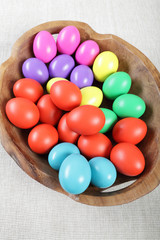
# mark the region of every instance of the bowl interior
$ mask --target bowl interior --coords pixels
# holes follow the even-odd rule
[[[104,35],[104,37],[98,34],[94,34],[83,25],[78,27],[81,35],[81,42],[82,42],[88,39],[94,39],[99,45],[101,51],[109,50],[114,52],[118,57],[120,63],[118,71],[125,71],[132,77],[132,86],[130,92],[139,96],[145,101],[147,107],[145,113],[141,118],[147,123],[148,129],[146,137],[138,146],[145,156],[146,164],[145,170],[143,172],[140,176],[132,178],[124,176],[120,173],[114,186],[106,190],[100,190],[91,186],[82,195],[88,195],[105,196],[111,194],[116,194],[117,190],[125,188],[129,186],[134,186],[135,182],[141,181],[153,170],[155,165],[158,160],[159,149],[158,145],[160,116],[159,112],[160,100],[159,91],[154,78],[152,74],[143,61],[134,53],[128,49],[128,47],[116,38],[111,35]],[[11,60],[8,63],[3,73],[3,82],[1,82],[1,111],[4,127],[5,125],[5,130],[4,135],[8,134],[8,138],[3,139],[3,145],[7,145],[7,141],[10,139],[18,150],[18,158],[12,146],[5,147],[10,154],[21,167],[23,169],[30,175],[47,186],[51,187],[51,188],[64,193],[59,184],[58,177],[58,173],[49,166],[47,160],[47,155],[37,155],[30,150],[27,143],[27,137],[30,130],[21,130],[13,126],[8,120],[5,113],[5,105],[8,100],[13,97],[12,87],[17,80],[23,77],[22,72],[22,63],[28,58],[33,56],[32,45],[35,34],[39,31],[36,29],[33,33],[28,35],[13,48]],[[49,26],[47,30],[53,34],[56,34],[60,31],[61,27],[57,26],[57,28]],[[113,102],[104,98],[102,105],[103,106],[111,108]],[[94,85],[101,87],[103,84],[94,81]],[[42,180],[41,174],[48,176]],[[111,133],[106,134],[110,139]],[[21,158],[25,159],[25,161],[21,162]]]

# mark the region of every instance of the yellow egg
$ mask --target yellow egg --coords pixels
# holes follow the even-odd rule
[[[46,89],[48,93],[50,93],[50,89],[53,83],[57,82],[58,81],[62,80],[69,81],[67,79],[58,77],[56,77],[51,79],[47,82],[46,87]]]
[[[91,87],[87,87],[83,88],[80,90],[82,95],[82,100],[80,105],[92,105],[98,107],[101,105],[103,98],[103,94],[101,90],[102,89],[98,89],[100,88],[93,86],[89,86]]]
[[[117,71],[118,69],[119,62],[117,57],[113,52],[109,51],[105,51],[101,53],[96,57],[96,58],[93,64],[93,72],[96,80],[100,82],[104,82],[107,77],[111,74]]]

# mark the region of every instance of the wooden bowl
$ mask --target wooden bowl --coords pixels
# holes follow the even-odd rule
[[[12,49],[11,57],[1,65],[0,72],[0,109],[1,113],[0,118],[0,126],[1,142],[5,149],[22,169],[30,176],[39,182],[52,189],[67,195],[74,200],[89,205],[104,206],[124,204],[139,198],[153,190],[160,183],[160,94],[159,90],[160,86],[160,75],[148,58],[144,56],[141,52],[131,45],[118,37],[110,34],[99,34],[94,31],[86,24],[81,22],[67,21],[55,21],[42,24],[28,31],[17,40]],[[143,98],[147,106],[146,111],[142,118],[147,123],[148,129],[147,135],[140,145],[138,145],[145,157],[146,161],[146,165],[145,169],[141,175],[135,178],[126,177],[119,174],[118,178],[114,186],[106,190],[101,191],[91,186],[82,194],[76,195],[67,194],[61,187],[58,180],[58,173],[49,166],[47,160],[47,156],[41,156],[34,153],[29,149],[27,142],[27,137],[29,130],[21,130],[13,126],[6,117],[5,110],[6,102],[13,97],[12,88],[15,81],[23,77],[21,69],[22,69],[22,63],[28,58],[33,56],[32,45],[36,33],[42,30],[46,30],[53,34],[57,34],[61,29],[68,25],[74,25],[79,29],[81,36],[81,42],[91,38],[98,43],[101,51],[109,50],[114,52],[118,57],[120,63],[118,71],[126,71],[131,77],[133,82],[130,92],[138,95]],[[104,105],[108,106],[109,102],[103,102]],[[129,183],[131,179],[133,183]]]

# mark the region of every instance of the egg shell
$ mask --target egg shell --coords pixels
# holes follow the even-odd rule
[[[93,64],[93,71],[95,79],[100,82],[104,82],[107,77],[118,70],[119,62],[117,57],[113,52],[109,51],[103,51],[105,52],[101,52],[96,58]]]
[[[47,63],[49,62],[56,56],[57,52],[57,47],[54,39],[52,35],[52,34],[47,31],[40,31],[35,37],[33,43],[33,50],[35,57],[39,59],[45,63]]]
[[[127,176],[136,176],[143,172],[145,165],[145,160],[143,155],[139,148],[134,145],[130,143],[118,143],[118,144],[114,146],[112,150],[110,155],[110,159],[115,166],[118,172],[119,172]]]
[[[14,86],[13,87],[13,92],[16,97],[19,97],[26,98],[32,101],[32,102],[36,102],[43,94],[43,88],[40,83],[35,80],[28,78],[22,78],[15,82]]]
[[[49,65],[49,73],[51,78],[59,77],[66,78],[68,77],[75,65],[75,62],[73,58],[69,55],[65,54],[60,54],[62,55],[59,55],[52,60]]]
[[[100,133],[105,133],[111,130],[113,126],[114,126],[118,119],[117,115],[111,110],[106,108],[100,108],[103,112],[105,116],[105,123],[103,127],[100,131]]]
[[[75,67],[72,71],[70,77],[70,81],[77,85],[79,88],[88,87],[86,86],[91,86],[93,84],[94,76],[92,71],[88,66],[84,65],[79,65]]]
[[[50,91],[50,95],[53,102],[57,107],[61,109],[66,111],[70,111],[76,107],[80,105],[82,97],[80,90],[76,85],[71,82],[67,81],[58,81],[53,84]]]
[[[57,131],[52,125],[48,124],[40,124],[36,126],[30,131],[30,132],[28,136],[28,142],[29,146],[33,152],[40,154],[44,154],[48,153],[53,146],[57,144],[58,140],[58,135]]]
[[[63,161],[60,167],[59,174],[59,180],[62,187],[65,191],[71,194],[79,194],[85,191],[88,187],[90,183],[91,179],[91,171],[90,166],[88,162],[85,157],[79,154],[71,154]]]
[[[39,111],[36,105],[31,101],[27,99],[19,97],[18,97],[10,99],[8,102],[7,102],[5,110],[6,110],[6,114],[11,123],[15,125],[15,126],[19,128],[26,129],[31,128],[38,123],[39,119]]]
[[[80,42],[80,34],[78,29],[74,26],[66,26],[59,32],[57,40],[57,47],[59,52],[65,54],[72,55],[74,53],[78,46]]]
[[[129,117],[133,117],[137,118],[141,117],[144,113],[146,108],[145,101],[144,103],[143,99],[136,95],[132,94],[123,94],[115,99],[112,106],[113,110],[118,116],[122,118]]]
[[[98,157],[109,157],[110,152],[112,148],[112,144],[108,137],[101,133],[96,133],[96,134],[88,136],[82,135],[79,137],[78,142],[78,147],[83,155],[88,158]]]
[[[55,105],[51,99],[50,95],[48,94],[44,95],[39,99],[39,100],[37,104],[37,106],[39,110],[40,116],[40,121],[43,123],[51,124],[52,125],[56,125],[61,117],[62,115],[62,110],[61,110]]]
[[[92,158],[89,162],[91,169],[91,184],[99,188],[107,188],[113,185],[115,181],[117,176],[117,172],[115,167],[112,162],[107,159],[108,158],[100,157],[94,157],[96,158]]]
[[[131,79],[129,75],[125,72],[117,72],[112,74],[104,81],[102,89],[104,94],[106,98],[113,100],[119,96],[123,94],[125,94],[129,92],[131,85]]]
[[[65,158],[72,154],[80,154],[80,152],[76,145],[73,145],[75,144],[64,142],[66,143],[60,143],[53,147],[49,153],[48,158],[48,162],[51,167],[56,170],[59,170],[60,167]]]
[[[126,142],[134,144],[137,144],[143,140],[147,132],[147,126],[145,122],[143,120],[135,118],[124,118],[116,123],[113,129],[112,134],[113,137],[115,141],[119,143],[120,142]]]
[[[25,77],[25,78],[29,78],[33,79],[37,81],[41,84],[43,84],[47,81],[49,77],[49,73],[47,68],[45,64],[45,63],[40,60],[36,58],[27,58],[29,59],[25,60],[22,66],[22,70],[23,74]]]
[[[51,87],[55,82],[64,80],[65,81],[69,81],[67,79],[63,78],[55,77],[57,78],[53,78],[48,81],[46,85],[46,89],[49,94],[50,92]]]
[[[80,135],[70,129],[67,124],[66,119],[68,115],[68,113],[67,113],[63,115],[60,120],[58,124],[58,129],[57,127],[59,138],[59,140],[63,142],[76,143],[78,139],[79,136]]]
[[[91,135],[95,134],[101,130],[104,125],[105,121],[105,117],[103,112],[97,107],[90,105],[84,105],[74,109],[70,112],[69,112],[67,117],[66,119],[68,127],[73,131],[79,133],[77,134],[86,135]]]
[[[91,66],[93,63],[97,55],[99,54],[100,50],[98,45],[95,41],[91,40],[87,40],[82,43],[81,44],[78,48],[75,55],[76,60],[79,64]]]
[[[98,107],[101,105],[103,98],[103,94],[100,88],[93,86],[89,86],[91,87],[86,87],[81,89],[82,99],[80,106],[81,105],[92,105]]]

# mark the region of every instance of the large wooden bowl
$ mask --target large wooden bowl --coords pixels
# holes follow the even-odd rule
[[[5,149],[22,169],[31,177],[48,187],[54,190],[67,195],[77,201],[86,204],[100,206],[105,206],[122,204],[127,203],[141,197],[154,189],[160,183],[160,94],[159,90],[160,86],[160,75],[149,59],[133,46],[116,36],[109,34],[102,35],[95,32],[85,23],[70,21],[56,21],[42,24],[30,30],[24,34],[17,40],[13,47],[11,57],[1,65],[0,74],[0,109],[1,113],[0,118],[0,126],[1,142]],[[91,186],[83,194],[75,195],[67,194],[61,187],[58,180],[58,173],[48,166],[47,156],[41,156],[33,153],[29,148],[27,144],[27,137],[28,131],[21,130],[13,126],[8,120],[5,113],[5,106],[7,101],[13,97],[12,88],[15,81],[23,77],[21,72],[22,64],[26,59],[33,56],[32,47],[33,40],[36,33],[42,30],[46,30],[53,34],[57,34],[61,29],[68,25],[74,25],[79,29],[81,36],[81,42],[91,38],[98,43],[101,51],[108,50],[113,51],[119,58],[120,65],[118,70],[125,71],[130,74],[133,82],[132,87],[130,92],[138,95],[143,98],[146,103],[147,107],[146,111],[142,118],[145,120],[148,126],[148,134],[139,146],[145,157],[146,161],[146,166],[144,172],[135,179],[119,175],[115,185],[105,191],[101,191]],[[109,103],[105,102],[102,104],[108,106]],[[128,182],[132,179],[132,183]]]

